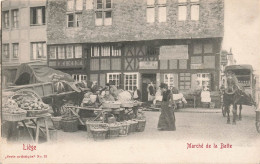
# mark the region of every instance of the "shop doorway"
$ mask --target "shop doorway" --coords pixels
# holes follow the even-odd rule
[[[155,86],[156,80],[156,74],[142,74],[142,90],[141,88],[142,96],[142,100],[143,102],[147,102],[148,100],[148,93],[147,88],[149,83],[152,82],[153,82]]]

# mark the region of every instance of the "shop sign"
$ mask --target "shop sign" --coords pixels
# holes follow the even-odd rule
[[[158,69],[158,61],[140,61],[139,64],[139,69]]]
[[[161,46],[160,49],[160,53],[159,58],[160,60],[164,60],[181,59],[188,59],[188,45],[174,45],[170,46]]]

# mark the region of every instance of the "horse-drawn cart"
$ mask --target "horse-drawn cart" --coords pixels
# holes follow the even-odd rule
[[[239,105],[239,120],[241,120],[241,115],[242,105],[256,106],[257,103],[259,103],[259,95],[257,95],[257,85],[256,78],[253,72],[253,67],[250,65],[230,65],[225,68],[226,79],[225,84],[225,88],[223,98],[223,104],[224,108],[222,108],[222,112],[224,117],[225,116],[227,112],[228,118],[227,123],[229,123],[230,122],[229,117],[229,109],[230,105],[233,105],[233,122],[235,125],[236,121],[237,109],[237,105]],[[256,112],[256,126],[259,133],[259,124],[260,119],[258,115],[259,112]]]
[[[15,85],[7,88],[2,92],[15,92],[23,90],[28,90],[40,96],[43,102],[50,105],[54,111],[54,115],[60,115],[60,109],[62,109],[62,106],[68,103],[76,105],[80,104],[84,96],[84,91],[80,89],[83,86],[79,87],[78,85],[70,75],[60,71],[44,66],[39,67],[33,66],[29,64],[22,64],[18,69],[14,83]]]

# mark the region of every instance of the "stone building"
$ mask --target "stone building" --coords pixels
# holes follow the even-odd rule
[[[212,90],[217,90],[219,86],[220,76],[220,53],[222,41],[224,33],[224,0],[127,0],[49,0],[47,4],[47,30],[48,66],[58,69],[71,74],[77,80],[88,79],[92,81],[98,81],[99,85],[103,86],[111,80],[115,81],[117,86],[127,90],[132,90],[135,85],[141,90],[143,97],[143,101],[147,100],[147,83],[153,81],[158,86],[161,82],[165,82],[171,87],[176,87],[183,92],[187,92],[204,86]]]
[[[46,42],[47,38],[46,29],[46,18],[45,14],[46,4],[46,0],[4,0],[2,3],[2,56],[3,76],[2,82],[4,87],[6,87],[7,83],[12,83],[15,78],[17,68],[21,63],[36,62],[37,65],[46,65],[47,57],[47,53]]]

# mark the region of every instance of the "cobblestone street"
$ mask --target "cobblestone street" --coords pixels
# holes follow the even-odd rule
[[[255,110],[251,107],[244,107],[242,113],[243,117],[243,121],[238,121],[236,125],[226,124],[226,117],[223,117],[219,110],[201,109],[185,109],[175,113],[177,131],[171,132],[157,130],[157,124],[160,112],[146,112],[147,121],[145,132],[131,134],[126,137],[121,137],[97,142],[92,139],[88,138],[85,131],[80,131],[73,133],[66,133],[58,130],[58,142],[56,145],[43,143],[39,145],[36,153],[44,152],[47,148],[49,153],[47,154],[49,159],[72,158],[79,161],[84,158],[91,162],[144,162],[174,162],[178,161],[187,162],[202,162],[214,160],[216,162],[232,162],[236,161],[245,162],[260,162],[255,159],[260,159],[259,155],[260,145],[260,134],[256,133],[255,122]],[[203,145],[203,148],[191,148],[187,149],[188,144],[197,145]],[[19,144],[9,146],[8,150],[21,147]],[[229,148],[221,149],[221,143],[225,144]],[[72,152],[69,150],[75,150],[77,149],[82,151]],[[99,154],[103,157],[99,159],[96,154]],[[211,148],[206,148],[207,144],[211,145]],[[214,144],[219,147],[214,148]],[[189,111],[194,110],[193,113]],[[28,152],[32,154],[35,152]],[[101,154],[107,154],[104,156]]]

